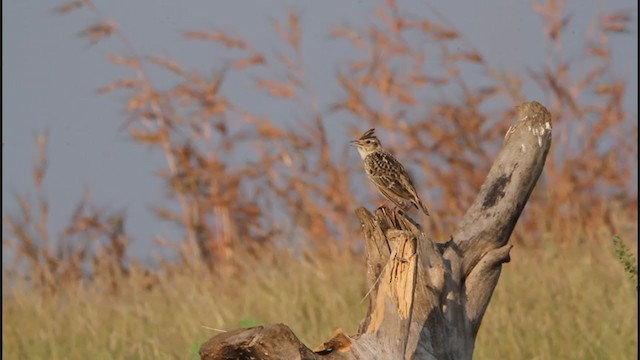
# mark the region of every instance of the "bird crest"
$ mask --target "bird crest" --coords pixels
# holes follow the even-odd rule
[[[371,129],[367,131],[359,138],[359,140],[370,139],[376,138],[375,133],[375,129]]]

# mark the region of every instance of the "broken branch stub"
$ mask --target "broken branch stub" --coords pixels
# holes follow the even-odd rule
[[[382,210],[373,215],[364,208],[357,209],[356,214],[360,220],[365,238],[367,284],[369,288],[369,311],[359,326],[358,334],[351,336],[340,333],[313,351],[302,344],[284,324],[238,330],[213,337],[200,348],[201,359],[393,359],[471,359],[478,330],[500,275],[502,264],[509,261],[510,247],[508,240],[523,209],[542,171],[551,143],[551,116],[547,109],[535,101],[518,105],[518,120],[507,132],[504,143],[476,198],[464,216],[451,239],[445,243],[438,243],[431,239],[409,218]]]

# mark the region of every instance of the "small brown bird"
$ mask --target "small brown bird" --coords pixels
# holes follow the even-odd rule
[[[364,166],[367,176],[374,184],[379,192],[401,209],[406,210],[408,206],[412,205],[429,216],[429,212],[420,199],[409,177],[401,163],[390,154],[383,149],[379,140],[374,133],[375,129],[370,129],[362,135],[359,139],[351,141],[351,145],[356,147],[360,155],[364,161]]]

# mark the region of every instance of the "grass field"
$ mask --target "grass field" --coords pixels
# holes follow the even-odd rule
[[[133,271],[127,279],[120,282],[116,293],[107,291],[110,285],[94,281],[90,285],[67,288],[59,295],[45,295],[20,284],[3,288],[3,359],[73,359],[100,358],[130,359],[197,358],[198,347],[217,332],[213,329],[227,330],[259,324],[281,322],[287,324],[308,346],[313,347],[330,338],[333,330],[340,327],[348,333],[354,333],[366,310],[363,262],[362,257],[351,255],[335,255],[318,261],[297,259],[284,254],[270,254],[269,261],[245,263],[244,270],[227,277],[214,277],[198,267],[166,271],[150,282],[145,273]],[[475,353],[475,359],[637,359],[637,295],[614,255],[610,243],[571,244],[559,246],[549,241],[535,249],[517,246],[512,250],[512,261],[506,265],[480,330]]]

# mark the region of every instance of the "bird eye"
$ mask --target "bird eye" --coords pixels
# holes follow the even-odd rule
[[[367,144],[371,143],[371,140],[367,140],[365,141]]]

